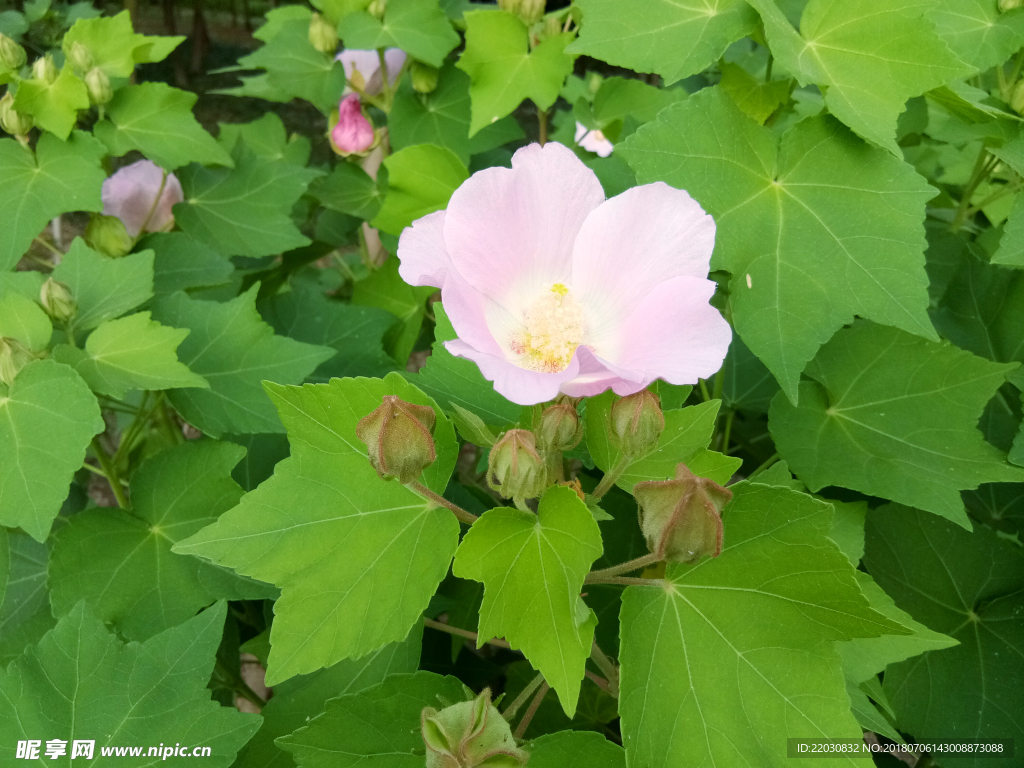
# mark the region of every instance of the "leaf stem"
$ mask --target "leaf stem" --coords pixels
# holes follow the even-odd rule
[[[543,699],[550,687],[546,680],[541,685],[516,729],[514,736],[517,740],[522,739],[525,732],[529,724],[532,720]]]
[[[64,253],[52,244],[48,242],[40,237],[36,236],[33,241],[46,248],[60,259],[64,256]],[[52,268],[53,265],[47,265]]]
[[[547,143],[548,137],[548,112],[538,107],[539,135],[539,143],[542,148]]]
[[[653,579],[630,577],[615,576],[589,579],[589,574],[587,583],[594,584],[611,584],[629,586],[661,586],[665,584],[665,579]]]
[[[771,466],[779,460],[779,454],[775,453],[766,460],[754,470],[751,474],[746,477],[746,481],[750,481],[756,476]]]
[[[544,681],[544,677],[542,673],[538,673],[528,684],[518,696],[508,706],[501,715],[506,721],[510,721],[516,714],[521,706],[531,697]]]
[[[618,698],[619,694],[619,672],[618,668],[612,660],[603,651],[594,640],[592,647],[591,658],[606,677],[608,686],[608,691],[613,697]]]
[[[984,181],[994,168],[995,164],[990,162],[990,156],[987,147],[983,144],[974,165],[971,176],[964,188],[954,219],[950,226],[950,232],[957,232],[962,227],[968,216],[971,198],[979,185]]]
[[[707,388],[706,382],[702,379],[699,380],[699,385],[703,401],[708,401],[712,399],[712,398]]]
[[[592,493],[591,496],[595,499],[600,499],[608,492],[626,470],[631,462],[631,457],[627,456],[623,456],[615,466],[610,471],[606,473]]]
[[[471,513],[446,499],[429,489],[418,480],[413,480],[405,486],[436,506],[445,508],[452,512],[459,521],[471,526],[479,517]]]
[[[478,641],[478,633],[451,626],[447,624],[424,617],[423,622],[425,626],[430,628],[476,641]],[[506,641],[495,638],[485,641],[488,644],[507,649],[512,650],[510,644]]]
[[[609,681],[601,677],[589,670],[585,670],[585,676],[593,682],[600,688],[611,695],[611,693]]]
[[[92,439],[91,444],[104,475],[107,479],[117,502],[119,508],[127,509],[128,505],[126,496],[116,469],[103,449],[97,436]]]
[[[731,435],[732,427],[735,416],[735,410],[730,410],[726,418],[725,426],[721,443],[719,447],[722,453],[728,455],[729,451],[729,442]]]
[[[656,563],[660,561],[660,556],[656,554],[648,554],[622,563],[618,565],[588,573],[584,580],[584,584],[593,583],[597,583],[606,578],[620,575],[632,572]]]

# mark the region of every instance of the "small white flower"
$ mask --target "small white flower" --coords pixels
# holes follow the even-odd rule
[[[614,151],[614,145],[604,135],[600,130],[595,129],[591,130],[581,123],[577,121],[576,126],[575,141],[579,146],[588,151],[593,152],[603,158],[608,157]]]

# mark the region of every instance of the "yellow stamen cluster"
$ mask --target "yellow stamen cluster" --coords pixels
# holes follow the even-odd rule
[[[538,297],[525,313],[524,320],[525,330],[511,342],[511,350],[518,355],[517,364],[524,368],[540,372],[560,372],[568,366],[583,337],[584,326],[582,309],[565,284],[556,283]]]

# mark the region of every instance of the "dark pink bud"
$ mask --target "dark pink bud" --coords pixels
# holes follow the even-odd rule
[[[343,99],[339,106],[338,121],[331,131],[331,139],[335,151],[344,155],[364,152],[370,150],[374,145],[376,138],[373,126],[367,118],[362,113],[359,95],[353,93]]]

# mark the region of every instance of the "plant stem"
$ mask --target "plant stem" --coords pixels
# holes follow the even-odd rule
[[[754,470],[751,474],[747,476],[746,480],[750,481],[756,476],[771,466],[777,461],[779,460],[779,454],[775,453],[766,460]]]
[[[546,143],[548,139],[548,114],[546,110],[543,110],[538,107],[539,135],[539,144],[543,147]]]
[[[591,658],[606,677],[608,685],[608,692],[617,699],[619,692],[619,673],[618,668],[611,659],[602,650],[595,641],[592,645]]]
[[[975,191],[988,175],[994,167],[994,164],[990,165],[990,158],[987,148],[984,144],[978,155],[970,178],[965,186],[953,221],[950,227],[950,232],[957,232],[967,219],[971,199]]]
[[[423,622],[425,626],[441,631],[476,641],[478,640],[478,634],[474,632],[451,626],[447,624],[424,617]],[[511,646],[506,641],[495,638],[486,641],[487,644],[511,650]]]
[[[150,391],[144,391],[141,399],[139,410],[135,412],[135,417],[127,429],[122,435],[120,442],[113,458],[113,462],[116,466],[128,450],[129,452],[138,434],[148,421],[156,404],[147,411],[146,406],[150,396]]]
[[[656,554],[648,554],[608,568],[590,572],[584,579],[584,583],[595,583],[599,580],[632,572],[656,563],[660,561],[660,556]]]
[[[537,689],[544,681],[543,673],[539,673],[508,706],[502,714],[506,721],[510,721],[516,714],[519,709],[534,693]]]
[[[769,83],[772,77],[773,63],[773,56],[769,50],[767,61],[765,77],[765,83]]]
[[[721,452],[728,455],[729,451],[729,441],[731,436],[731,432],[735,414],[735,410],[730,410],[726,418],[726,422],[720,447]]]
[[[91,444],[102,469],[104,475],[107,479],[117,502],[119,508],[127,509],[128,505],[121,482],[115,467],[112,463],[102,447],[97,436],[93,438]]]
[[[517,740],[522,739],[523,735],[533,718],[543,699],[550,687],[546,680],[541,685],[516,729],[514,736]]]
[[[699,384],[703,400],[704,402],[708,401],[712,399],[711,395],[710,395],[705,382],[703,379],[699,379]]]
[[[425,499],[432,502],[437,506],[445,508],[452,512],[459,521],[471,525],[478,519],[478,516],[473,514],[435,493],[417,480],[413,480],[405,486]]]
[[[631,462],[631,457],[627,456],[623,456],[615,466],[608,472],[604,476],[591,495],[595,499],[600,499],[607,493],[624,472]]]
[[[628,585],[641,586],[661,586],[665,583],[665,579],[651,579],[632,577],[615,576],[590,579],[591,574],[589,574],[587,583],[594,584],[612,584],[630,586]]]
[[[40,237],[36,236],[33,241],[46,248],[60,259],[64,256],[64,253],[57,248]],[[53,265],[47,265],[52,268]]]
[[[600,688],[611,695],[611,693],[609,681],[597,675],[589,670],[585,670],[585,676],[593,682]]]

